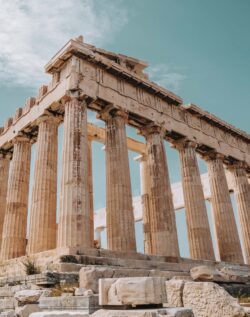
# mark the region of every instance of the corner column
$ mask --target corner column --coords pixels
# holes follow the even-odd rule
[[[7,200],[6,200],[8,184],[9,169],[10,163],[10,154],[8,154],[0,153],[0,251],[1,249],[3,228],[3,226],[6,210],[6,204]]]
[[[135,227],[132,200],[132,195],[130,173],[126,135],[125,124],[127,120],[127,114],[119,111],[114,114],[106,113],[100,116],[106,123],[106,139],[105,143],[106,159],[106,202],[107,206],[106,210],[107,224],[107,231],[108,249],[116,251],[129,252],[135,252],[136,250]]]
[[[28,254],[36,253],[56,248],[56,216],[57,194],[57,168],[58,146],[58,126],[60,119],[51,115],[47,115],[40,118],[38,122],[39,131],[38,135],[36,155],[35,165],[34,180],[32,198],[30,224],[28,246],[27,248]]]
[[[141,155],[134,159],[139,162],[140,166],[140,178],[141,190],[142,212],[143,231],[144,235],[144,250],[145,254],[151,254],[152,252],[152,241],[151,230],[150,223],[151,225],[150,216],[150,207],[149,186],[149,179],[147,161],[147,156],[144,154]]]
[[[186,140],[175,142],[174,146],[178,149],[180,159],[181,167],[182,183],[184,196],[188,234],[190,253],[192,259],[216,260],[215,258],[207,213],[203,189],[199,169],[195,149],[197,144]]]
[[[241,247],[240,241],[235,219],[227,182],[224,168],[223,163],[224,156],[218,154],[212,154],[209,156],[205,157],[207,162],[209,178],[211,193],[211,201],[213,209],[214,214],[215,226],[217,234],[219,252],[221,261],[237,263],[244,263]]]
[[[89,169],[88,154],[87,116],[87,105],[85,101],[81,101],[76,98],[72,98],[71,100],[66,102],[65,107],[64,129],[63,142],[62,175],[61,186],[60,209],[57,248],[72,247],[78,248],[83,247],[87,248],[92,247],[94,241],[90,241],[90,220],[89,193],[88,170]]]
[[[149,180],[150,213],[152,245],[152,254],[174,257],[180,257],[179,250],[174,208],[172,196],[171,187],[168,170],[167,161],[164,145],[163,134],[161,128],[155,126],[141,129],[141,133],[145,136],[146,140],[147,161]]]
[[[234,192],[236,197],[237,205],[239,216],[241,227],[243,238],[244,250],[245,248],[246,263],[250,265],[250,185],[248,181],[246,170],[246,166],[244,166],[244,163],[236,163],[229,167],[233,175],[234,188]]]
[[[4,222],[2,239],[1,260],[6,260],[26,255],[26,232],[27,222],[28,200],[29,186],[30,170],[31,148],[31,140],[26,136],[19,136],[14,139],[14,145],[13,158],[11,162],[7,194],[6,212]]]

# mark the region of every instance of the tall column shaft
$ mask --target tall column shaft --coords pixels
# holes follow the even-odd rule
[[[90,241],[93,242],[94,242],[94,206],[93,187],[93,177],[92,158],[92,141],[89,137],[88,142],[88,158],[89,162],[88,167],[88,174],[89,192],[89,197],[90,223]]]
[[[214,157],[207,159],[209,177],[211,192],[211,200],[213,208],[216,231],[217,233],[218,245],[221,261],[240,263],[244,262],[238,233],[229,191],[224,168],[222,159],[218,154]]]
[[[128,155],[127,142],[126,137],[125,124],[126,116],[122,113],[118,113],[113,116],[107,114],[106,123],[106,181],[107,225],[107,233],[108,247],[110,250],[123,251],[136,251],[136,246],[134,220],[130,174]]]
[[[6,206],[7,198],[6,200],[8,184],[9,169],[10,161],[10,157],[7,155],[0,154],[0,251],[1,249],[2,240],[3,226],[6,210]]]
[[[194,143],[186,142],[178,142],[176,146],[178,148],[181,166],[182,183],[184,196],[188,234],[190,253],[192,259],[216,260],[215,258],[210,230],[202,184],[197,160]]]
[[[152,254],[169,256],[174,257],[179,257],[179,251],[174,207],[168,170],[167,162],[162,133],[157,127],[155,128],[149,129],[142,131],[146,138],[147,143],[146,145],[148,161],[147,163],[149,176],[149,186],[150,208],[151,233],[152,239]]]
[[[78,101],[77,99],[73,99],[65,104],[64,134],[63,139],[62,177],[61,183],[60,214],[58,230],[58,240],[57,244],[58,248],[69,247],[90,247],[94,244],[90,239],[90,224],[89,194],[88,171],[88,147],[87,124],[87,106],[85,102]]]
[[[10,167],[7,196],[6,213],[3,228],[1,256],[1,260],[6,260],[19,257],[25,255],[26,249],[26,234],[27,220],[28,200],[29,186],[30,170],[31,148],[31,143],[29,138],[25,137],[17,137],[14,142],[14,147],[13,158]]]
[[[36,153],[35,167],[33,188],[31,210],[30,225],[28,245],[27,249],[29,254],[40,252],[56,248],[56,214],[57,192],[57,174],[58,140],[58,125],[59,121],[58,118],[46,116],[40,119]]]
[[[247,264],[250,264],[250,185],[248,182],[246,171],[243,166],[238,165],[233,166],[231,170],[233,174],[234,188],[234,192],[236,197],[239,216],[241,227],[245,252],[246,260]]]
[[[150,223],[151,225],[150,216],[150,205],[149,184],[149,179],[147,161],[147,156],[145,155],[141,155],[135,159],[140,162],[140,176],[141,190],[142,212],[143,233],[144,235],[144,250],[145,254],[151,254],[152,252],[152,243],[151,228]]]

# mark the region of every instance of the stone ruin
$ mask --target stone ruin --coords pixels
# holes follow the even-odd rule
[[[129,316],[148,317],[167,316],[200,317],[247,316],[248,312],[228,292],[234,296],[245,295],[249,297],[250,289],[250,135],[238,129],[194,105],[184,105],[180,97],[150,81],[144,70],[148,63],[120,54],[116,54],[87,44],[80,37],[68,42],[45,66],[45,71],[53,77],[48,86],[42,84],[36,97],[29,98],[23,108],[18,108],[13,118],[9,118],[0,132],[0,287],[0,316],[11,317],[66,316]],[[175,218],[176,202],[173,198],[164,146],[166,140],[179,152],[182,179],[181,190],[186,213],[190,259],[180,258]],[[93,212],[92,140],[104,143],[106,159],[106,209],[101,218]],[[133,202],[128,157],[128,149],[138,152],[141,177],[141,217],[143,224],[144,254],[138,253],[136,249]],[[220,261],[216,261],[206,208],[203,178],[200,174],[197,159],[197,154],[206,161],[208,169],[207,179]],[[63,142],[62,172],[58,225],[56,219],[57,201],[58,127],[64,121]],[[31,146],[36,141],[36,155],[31,204],[29,231],[27,233]],[[134,126],[145,139],[145,144],[126,137],[126,125]],[[106,128],[101,128],[87,122],[87,109],[97,112],[98,118],[105,122]],[[230,195],[232,191],[236,197],[243,245],[242,249]],[[101,248],[100,238],[98,242],[93,237],[105,227],[107,231],[107,249]]]

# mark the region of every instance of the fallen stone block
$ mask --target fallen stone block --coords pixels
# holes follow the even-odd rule
[[[190,271],[191,278],[195,281],[222,281],[223,279],[218,270],[212,267],[208,266],[199,266],[192,268]]]
[[[112,269],[106,268],[82,268],[80,271],[79,276],[79,280],[80,288],[91,289],[94,293],[98,293],[98,287],[99,279],[104,278],[112,278],[114,273]]]
[[[168,307],[183,307],[183,299],[182,301],[183,292],[185,281],[183,280],[171,280],[166,282],[166,287],[167,301],[166,303]]]
[[[100,310],[93,314],[91,317],[194,317],[193,313],[191,309],[181,308],[176,308],[172,309],[154,309],[124,310]]]
[[[165,278],[147,277],[139,277],[135,278],[108,279],[101,279],[99,282],[99,304],[104,306],[109,305],[129,305],[133,306],[144,305],[155,305],[162,304],[167,301],[165,282]]]
[[[33,313],[29,316],[32,317],[89,317],[90,315],[83,312],[77,311],[46,311],[44,312],[39,312]]]
[[[24,304],[28,304],[37,303],[39,299],[43,293],[43,291],[39,290],[21,290],[23,291],[16,292],[14,296],[16,300],[20,303]]]
[[[15,316],[18,317],[29,317],[29,315],[35,312],[39,312],[40,310],[39,306],[37,305],[39,304],[28,304],[26,305],[21,307],[17,307],[15,311]]]
[[[188,282],[184,284],[183,295],[183,303],[184,307],[188,307],[192,309],[194,313],[195,317],[244,317],[245,315],[244,309],[239,305],[237,300],[232,297],[221,287],[214,283],[204,282]]]
[[[39,303],[39,307],[41,310],[52,311],[64,311],[68,310],[81,311],[91,314],[101,308],[100,307],[98,303],[98,295],[86,296],[72,296],[72,293],[71,296],[51,297],[44,298],[40,298]]]

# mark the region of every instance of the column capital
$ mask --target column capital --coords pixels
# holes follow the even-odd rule
[[[7,152],[0,149],[0,159],[6,159],[11,160],[12,156],[12,153],[11,152]]]
[[[230,162],[226,164],[226,168],[229,170],[242,169],[247,170],[248,166],[248,164],[244,161],[232,161],[234,162]]]
[[[78,92],[73,92],[75,93],[70,92],[69,95],[65,96],[61,101],[62,105],[65,106],[67,104],[72,104],[72,105],[76,103],[79,104],[77,103],[81,103],[86,106],[87,106],[87,100],[88,96],[84,94],[85,95],[79,96]]]
[[[63,116],[55,114],[53,114],[48,111],[46,111],[43,115],[36,120],[38,126],[41,123],[46,121],[47,122],[54,122],[59,125],[59,123],[63,121]]]
[[[12,144],[16,144],[20,142],[28,142],[32,143],[32,139],[31,138],[28,134],[22,133],[19,134],[14,138],[12,142],[14,143]]]
[[[106,122],[106,121],[110,120],[110,119],[115,117],[119,117],[123,118],[126,123],[128,120],[128,112],[118,108],[112,104],[108,104],[103,110],[98,113],[96,117]]]
[[[186,148],[192,148],[196,149],[198,144],[195,142],[186,138],[185,136],[184,138],[182,138],[178,140],[171,140],[171,147],[176,148],[174,149],[180,150]]]
[[[163,138],[165,134],[166,130],[161,126],[159,126],[154,124],[150,124],[138,129],[138,134],[142,135],[147,138],[150,135],[154,134],[158,134]]]
[[[223,161],[225,160],[225,155],[222,154],[215,151],[208,151],[210,152],[206,152],[199,155],[206,161],[216,160],[217,159]]]

